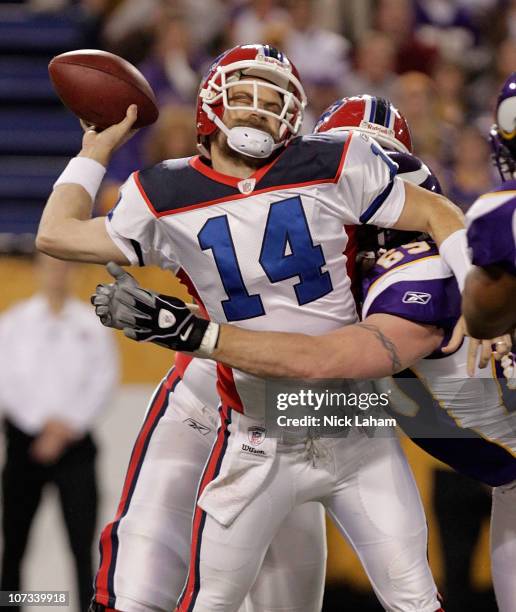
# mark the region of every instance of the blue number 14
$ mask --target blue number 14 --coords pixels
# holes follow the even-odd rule
[[[259,261],[272,284],[297,276],[300,281],[293,285],[299,305],[303,305],[318,299],[329,293],[333,289],[329,273],[320,270],[326,264],[321,245],[314,245],[300,197],[294,197],[271,204],[264,234]],[[227,321],[236,321],[260,316],[265,313],[260,294],[250,295],[244,283],[226,215],[209,219],[198,234],[199,244],[203,250],[211,249],[228,299],[221,302]]]

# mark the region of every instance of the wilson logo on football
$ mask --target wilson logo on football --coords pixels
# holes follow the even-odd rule
[[[432,298],[431,294],[423,292],[411,291],[407,291],[402,298],[402,302],[408,304],[415,304],[424,305],[428,303]]]

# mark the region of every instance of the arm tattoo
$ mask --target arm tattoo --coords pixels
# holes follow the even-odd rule
[[[401,369],[402,365],[401,361],[397,352],[396,346],[394,344],[389,338],[387,338],[377,326],[369,324],[359,323],[358,325],[362,328],[367,330],[373,333],[377,339],[378,339],[389,355],[391,360],[392,373],[395,373]]]

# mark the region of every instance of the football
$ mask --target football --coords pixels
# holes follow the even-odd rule
[[[48,67],[50,78],[58,95],[66,107],[81,119],[101,130],[121,121],[125,116],[128,106],[133,103],[138,106],[138,116],[134,127],[138,128],[153,124],[157,119],[159,114],[154,93],[148,82],[138,69],[124,59],[111,53],[99,50],[82,49],[58,55],[51,60]]]

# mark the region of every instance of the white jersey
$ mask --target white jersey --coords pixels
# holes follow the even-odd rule
[[[467,340],[456,353],[448,356],[438,351],[395,376],[394,394],[390,403],[399,426],[418,444],[430,453],[459,471],[494,486],[516,480],[516,392],[509,389],[500,367],[493,361],[487,369],[477,369],[474,379],[467,375]],[[440,257],[436,247],[432,243],[424,241],[401,247],[390,251],[380,258],[366,280],[363,318],[376,313],[390,314],[420,323],[442,327],[448,338],[461,312],[461,296],[455,279]]]
[[[133,174],[122,188],[120,200],[107,219],[108,233],[133,264],[156,265],[174,272],[188,284],[192,293],[214,321],[234,323],[251,330],[300,331],[310,334],[325,333],[357,320],[344,253],[348,239],[343,225],[366,223],[390,227],[398,220],[404,205],[404,182],[395,177],[396,167],[375,142],[366,137],[344,133],[337,135],[317,135],[295,139],[269,164],[247,179],[241,180],[217,173],[198,157],[164,162],[148,170]],[[219,365],[219,389],[224,403],[238,411],[257,416],[263,414],[262,383],[252,376]]]
[[[499,265],[516,276],[516,180],[504,182],[500,188],[480,197],[467,212],[466,219],[468,230],[468,243],[472,253],[473,264],[480,266]]]

